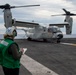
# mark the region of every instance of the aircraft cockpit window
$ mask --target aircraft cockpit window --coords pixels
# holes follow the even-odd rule
[[[48,28],[48,32],[54,32],[52,33],[60,32],[60,29],[58,28]]]
[[[53,28],[53,32],[56,33],[56,32],[60,32],[60,29],[58,28]]]
[[[53,32],[56,33],[57,32],[57,28],[53,28]]]
[[[53,32],[53,29],[52,28],[48,28],[48,32]]]
[[[57,27],[57,32],[61,32],[59,27],[58,29]]]

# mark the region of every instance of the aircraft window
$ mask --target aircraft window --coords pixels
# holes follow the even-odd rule
[[[57,28],[53,28],[53,32],[57,32]]]
[[[60,32],[60,29],[58,28],[53,28],[53,32]]]
[[[52,28],[48,28],[48,32],[52,32]]]
[[[58,29],[57,27],[57,32],[61,32],[59,27]]]
[[[47,28],[43,27],[44,32],[47,30],[45,29]]]
[[[48,28],[48,32],[54,32],[52,33],[60,32],[60,29],[58,28]]]

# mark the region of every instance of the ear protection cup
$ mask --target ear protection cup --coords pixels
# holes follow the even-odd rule
[[[14,36],[17,36],[17,31],[14,30],[13,33]]]

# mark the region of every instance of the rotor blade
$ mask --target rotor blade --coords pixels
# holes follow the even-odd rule
[[[76,16],[76,14],[70,13],[70,16]]]
[[[63,16],[67,14],[58,14],[56,15],[50,15],[53,16]]]
[[[64,15],[71,16],[76,16],[76,14],[71,14],[73,13],[69,14],[64,14],[52,15],[50,16],[66,16]]]
[[[63,8],[63,11],[66,13],[70,11],[67,11],[67,10]]]
[[[24,6],[11,6],[11,8],[16,8],[27,7],[39,6],[41,5],[26,5]]]
[[[4,5],[0,5],[0,8],[3,9],[4,7]]]

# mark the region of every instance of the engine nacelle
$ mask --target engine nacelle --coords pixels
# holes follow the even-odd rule
[[[65,19],[65,22],[68,22],[70,24],[65,26],[66,28],[66,34],[71,34],[72,33],[72,29],[73,21],[72,17],[69,17]]]

